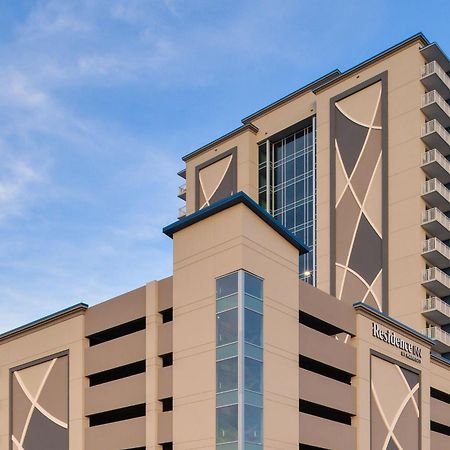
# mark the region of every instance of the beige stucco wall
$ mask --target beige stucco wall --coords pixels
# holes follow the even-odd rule
[[[417,329],[424,328],[425,323],[420,313],[425,291],[420,284],[421,274],[425,266],[421,253],[421,246],[425,236],[420,226],[420,219],[424,204],[420,197],[420,191],[425,175],[420,168],[421,156],[424,150],[424,146],[420,139],[420,131],[424,118],[420,110],[420,103],[424,88],[420,82],[420,68],[425,63],[419,51],[420,42],[415,42],[391,55],[318,92],[317,99],[317,238],[318,288],[330,292],[330,229],[329,208],[330,195],[329,148],[330,126],[329,120],[330,98],[383,72],[388,70],[388,116],[389,154],[388,158],[389,176],[389,283],[390,315]]]
[[[429,428],[430,416],[430,399],[431,367],[429,347],[409,333],[405,333],[402,329],[388,324],[364,313],[357,313],[357,336],[352,339],[352,344],[357,348],[357,376],[352,379],[352,384],[357,388],[357,415],[351,424],[357,427],[357,449],[370,449],[370,400],[371,396],[370,385],[371,375],[370,368],[371,350],[378,352],[420,372],[421,386],[421,412],[421,450],[430,450],[430,432]],[[401,350],[372,336],[372,322],[380,324],[384,328],[396,332],[399,336],[421,348],[422,352],[421,364],[400,355]]]
[[[87,420],[83,417],[85,380],[84,375],[84,315],[80,314],[74,317],[40,328],[33,332],[16,337],[9,341],[0,344],[0,436],[0,450],[9,450],[9,369],[65,350],[69,350],[69,449],[74,450],[84,450],[84,430]]]
[[[174,235],[174,328],[173,343],[174,355],[173,378],[174,402],[174,446],[179,450],[215,448],[215,358],[216,346],[215,323],[215,278],[242,268],[264,278],[264,436],[266,449],[298,449],[298,280],[297,275],[298,251],[255,215],[245,205],[239,204],[180,231]]]

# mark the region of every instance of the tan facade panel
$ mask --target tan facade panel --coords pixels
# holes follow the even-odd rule
[[[169,366],[167,367],[162,367],[158,369],[158,399],[168,398],[173,396],[173,366]]]
[[[450,436],[447,436],[443,434],[432,431],[431,430],[430,441],[430,450],[448,450],[450,447]]]
[[[299,281],[299,310],[318,318],[337,327],[338,328],[352,335],[356,335],[356,322],[353,307],[306,283]]]
[[[350,345],[337,340],[333,337],[328,336],[324,334],[300,324],[299,327],[299,354],[352,374],[356,374],[356,349]]]
[[[86,336],[120,325],[145,316],[146,312],[145,297],[145,286],[139,288],[89,308],[86,313]]]
[[[356,450],[356,430],[354,427],[303,413],[299,413],[300,439],[300,443],[325,449],[342,450]]]
[[[158,355],[166,354],[172,352],[173,348],[173,322],[167,322],[158,326]]]
[[[431,421],[450,427],[450,404],[444,402],[435,398],[430,398]]]
[[[171,276],[157,282],[158,286],[158,311],[163,311],[172,307],[173,305],[173,277]]]
[[[137,418],[89,428],[86,430],[86,445],[85,450],[98,450],[102,449],[115,450],[119,450],[128,449],[145,446],[145,417]]]
[[[136,375],[106,383],[86,388],[85,393],[85,413],[87,416],[101,412],[108,411],[138,404],[145,403],[145,373]]]
[[[162,444],[162,443],[173,442],[173,421],[172,412],[168,411],[169,412],[162,412],[158,414],[158,431],[157,429],[158,442]]]
[[[356,415],[356,389],[355,387],[326,377],[309,371],[304,369],[299,369],[299,394],[300,400],[304,400],[325,406],[354,415]]]
[[[145,329],[138,332],[97,345],[86,349],[85,356],[85,374],[89,375],[142,360],[146,359],[145,338]]]

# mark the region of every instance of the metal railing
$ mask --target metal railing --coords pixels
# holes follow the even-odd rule
[[[450,203],[450,190],[442,183],[438,180],[438,179],[434,178],[433,179],[425,181],[422,187],[422,195],[430,194],[433,190],[434,191],[438,192],[446,201]]]
[[[178,187],[178,196],[184,195],[186,192],[186,183],[184,183]]]
[[[436,119],[433,119],[429,121],[422,125],[421,136],[422,138],[431,133],[436,132],[446,143],[446,144],[450,146],[450,135],[446,130]]]
[[[450,78],[442,68],[436,61],[433,61],[426,64],[422,67],[422,75],[421,73],[422,78],[424,78],[434,73],[441,79],[446,86],[450,89]]]
[[[450,346],[450,334],[446,332],[439,327],[434,326],[432,327],[427,328],[421,333],[423,334],[429,338],[437,341],[442,342],[449,346]]]
[[[422,212],[422,225],[433,221],[437,221],[444,227],[449,230],[450,230],[450,219],[438,208],[434,207],[434,208],[429,209]]]
[[[422,248],[423,253],[434,251],[437,251],[443,255],[449,260],[450,260],[450,248],[437,238],[433,237],[424,241],[423,246],[423,250]]]
[[[450,173],[450,162],[436,149],[432,149],[427,151],[422,155],[422,166],[425,165],[435,162],[439,164],[442,167],[449,173]]]
[[[423,272],[422,281],[423,282],[429,282],[435,280],[439,282],[443,285],[450,289],[450,276],[438,268],[437,267],[433,267],[428,269],[427,269]]]
[[[423,94],[422,99],[422,108],[431,104],[434,103],[438,104],[441,109],[450,117],[450,107],[441,95],[435,90]]]
[[[177,214],[178,219],[180,219],[186,216],[186,206],[185,206],[178,208],[178,216]]]
[[[448,317],[450,317],[450,305],[441,300],[439,297],[431,297],[424,300],[423,308],[423,312],[429,311],[432,310],[437,310]]]

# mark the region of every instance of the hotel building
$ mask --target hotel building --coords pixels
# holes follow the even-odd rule
[[[242,120],[242,126],[183,157],[186,166],[178,173],[186,182],[179,189],[179,197],[185,201],[177,220],[162,230],[173,242],[173,274],[91,307],[82,303],[0,335],[0,450],[265,450],[450,450],[450,188],[450,62],[440,47],[419,33],[344,72],[335,70]]]

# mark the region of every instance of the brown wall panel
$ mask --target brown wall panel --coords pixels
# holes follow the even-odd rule
[[[443,434],[432,431],[431,430],[430,439],[430,449],[433,450],[448,450],[450,447],[450,436],[443,435]]]
[[[300,443],[326,449],[341,450],[349,450],[356,449],[356,429],[350,426],[311,415],[299,413],[300,439]]]
[[[173,322],[167,322],[158,326],[158,354],[160,355],[172,352],[173,350]]]
[[[98,450],[102,449],[115,450],[131,449],[132,448],[145,446],[145,417],[142,417],[94,427],[86,429],[86,446],[85,450]]]
[[[85,367],[86,375],[90,375],[99,372],[116,367],[139,361],[144,360],[146,356],[145,347],[145,329],[138,332],[91,347],[86,349],[85,358]]]
[[[167,397],[172,397],[173,393],[173,366],[169,366],[167,367],[162,367],[158,369],[158,399],[169,398]]]
[[[134,290],[89,308],[86,313],[86,320],[85,329],[86,337],[95,333],[145,316],[146,312],[145,297],[145,286]]]
[[[439,423],[450,427],[450,404],[446,403],[434,398],[430,398],[430,403],[431,421]]]
[[[158,281],[158,311],[162,311],[171,308],[173,305],[173,276]]]
[[[145,386],[145,373],[136,375],[91,387],[86,388],[85,393],[85,414],[90,415],[100,412],[112,410],[128,406],[145,403],[145,395],[146,391]]]
[[[304,369],[299,369],[299,395],[300,399],[322,405],[354,415],[356,414],[356,391],[355,387],[317,374]]]
[[[172,412],[162,412],[158,414],[158,427],[157,434],[159,443],[165,443],[173,441],[173,421]],[[195,420],[195,418],[192,419]]]
[[[352,374],[356,374],[356,349],[350,345],[312,329],[300,324],[299,327],[299,354],[324,363]]]
[[[356,335],[356,320],[353,307],[306,283],[299,281],[299,310],[318,318],[343,330],[352,335]]]

